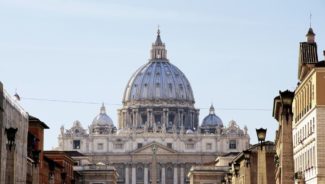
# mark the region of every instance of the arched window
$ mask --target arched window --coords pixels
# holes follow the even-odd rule
[[[142,166],[138,166],[136,172],[136,181],[144,181],[144,170]]]
[[[143,113],[142,115],[141,113],[142,125],[142,126],[146,124],[145,123],[149,120],[147,120],[147,114]]]
[[[166,172],[166,183],[173,183],[173,176],[174,178],[173,173],[173,168],[171,167],[167,167]]]

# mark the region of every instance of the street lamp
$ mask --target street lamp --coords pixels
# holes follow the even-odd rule
[[[262,150],[262,145],[265,141],[267,129],[259,128],[261,129],[256,129],[257,136],[258,138],[259,143],[260,141],[261,148]]]
[[[7,135],[7,145],[10,151],[11,151],[12,147],[15,147],[16,143],[15,145],[15,140],[16,134],[18,130],[18,128],[14,128],[10,127],[11,128],[5,128],[5,132]]]
[[[239,175],[240,165],[240,164],[236,162],[236,163],[233,164],[234,168],[235,174],[237,177]]]
[[[221,184],[226,184],[226,180],[224,179],[222,179],[221,182]]]
[[[288,90],[287,90],[283,92],[279,91],[280,95],[281,103],[282,101],[283,110],[282,110],[284,114],[286,116],[287,124],[288,122],[290,113],[291,115],[292,113],[292,105],[294,97],[294,93]]]
[[[246,160],[246,166],[247,168],[250,163],[250,160],[251,152],[252,151],[246,150],[243,151],[245,162]]]
[[[228,183],[231,183],[232,179],[232,174],[233,173],[229,172],[228,171],[227,176]]]
[[[287,107],[291,107],[293,101],[294,95],[294,93],[288,90],[287,90],[283,92],[279,91],[281,100],[283,105]]]

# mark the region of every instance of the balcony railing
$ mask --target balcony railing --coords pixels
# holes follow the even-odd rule
[[[114,172],[115,168],[115,167],[107,165],[86,165],[82,166],[75,166],[72,168],[76,171],[91,170],[113,170]]]

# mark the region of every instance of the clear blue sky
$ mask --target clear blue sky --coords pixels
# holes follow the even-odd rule
[[[122,97],[126,83],[135,70],[148,61],[151,44],[155,39],[158,23],[161,27],[161,34],[168,50],[168,58],[185,73],[191,83],[196,101],[196,107],[201,109],[201,121],[208,113],[208,108],[213,101],[217,113],[226,125],[233,118],[241,127],[247,125],[252,139],[251,143],[256,143],[255,128],[264,127],[268,128],[267,139],[273,141],[277,123],[272,117],[273,98],[278,95],[278,91],[287,89],[294,90],[297,83],[298,42],[305,40],[305,35],[309,27],[309,15],[312,11],[312,26],[315,32],[319,50],[319,58],[323,58],[321,51],[325,49],[325,1],[320,1],[243,1],[199,1],[182,0],[147,1],[143,0],[129,1],[78,0],[9,0],[0,2],[0,79],[9,93],[14,94],[16,88],[22,99],[21,104],[26,111],[47,123],[51,129],[46,131],[45,148],[49,149],[57,146],[57,138],[61,124],[70,129],[74,120],[80,120],[86,129],[99,111],[101,101],[106,103],[109,115],[117,124],[117,110],[121,105]],[[96,102],[100,104],[78,104],[29,100],[24,98],[40,98]],[[245,110],[227,110],[225,108]]]

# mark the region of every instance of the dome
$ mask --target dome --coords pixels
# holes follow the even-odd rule
[[[202,123],[201,127],[218,127],[216,126],[222,127],[223,125],[222,120],[215,114],[215,110],[213,106],[214,105],[211,105],[209,115],[204,118]]]
[[[167,56],[166,57],[167,52],[165,48],[165,44],[161,42],[160,33],[158,29],[158,34],[155,43],[153,43],[151,53],[151,58],[148,63],[139,68],[132,76],[129,81],[124,92],[123,103],[128,103],[135,104],[140,101],[156,101],[158,100],[167,102],[180,101],[185,101],[194,104],[194,98],[191,86],[188,80],[182,71],[168,61]]]
[[[103,103],[100,109],[100,112],[94,119],[92,123],[93,126],[114,126],[112,119],[106,114],[106,109],[104,105]]]
[[[118,110],[118,128],[127,131],[130,129],[135,130],[139,133],[154,132],[159,132],[176,133],[182,132],[187,129],[197,130],[198,128],[199,110],[194,107],[195,102],[193,92],[189,81],[181,70],[172,64],[167,58],[167,51],[164,44],[161,39],[159,28],[156,40],[152,45],[150,60],[134,72],[127,84],[124,93],[122,101],[124,106]]]

